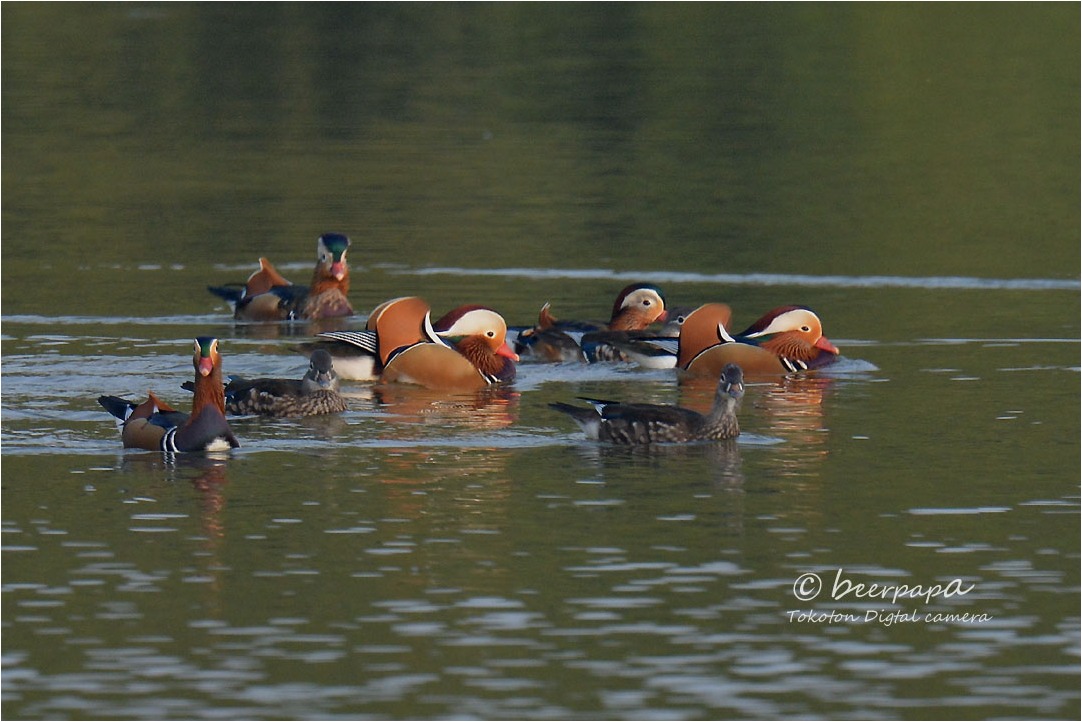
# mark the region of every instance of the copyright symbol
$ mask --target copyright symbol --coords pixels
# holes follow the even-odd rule
[[[819,594],[822,588],[822,582],[819,576],[814,573],[805,573],[796,579],[793,586],[793,593],[796,598],[801,601],[809,601],[816,598]]]

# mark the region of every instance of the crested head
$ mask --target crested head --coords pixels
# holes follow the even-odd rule
[[[613,307],[610,323],[611,330],[637,330],[644,328],[655,320],[662,319],[665,312],[665,299],[660,289],[653,284],[641,283],[637,283],[626,286],[617,296]],[[639,321],[625,327],[616,328],[617,322],[617,318],[635,316]]]
[[[747,329],[738,335],[738,340],[768,348],[783,357],[805,361],[822,352],[837,355],[840,351],[824,336],[820,319],[812,310],[804,306],[791,305],[777,308],[764,315]]]
[[[468,305],[454,309],[436,322],[433,327],[436,334],[454,344],[457,350],[468,358],[484,373],[499,375],[495,370],[502,369],[507,362],[495,357],[501,357],[511,362],[518,361],[519,357],[506,343],[506,324],[501,315],[486,307],[477,305]],[[484,359],[476,349],[485,348]]]
[[[798,305],[787,305],[772,309],[738,335],[746,337],[756,337],[788,331],[800,331],[804,333],[810,333],[817,332],[821,335],[822,327],[818,317],[809,307]]]
[[[317,293],[325,290],[323,284],[337,282],[343,293],[348,293],[348,267],[346,259],[346,253],[350,244],[349,238],[345,235],[334,233],[327,233],[320,236],[317,240],[317,263],[312,282],[312,292]]]
[[[321,261],[330,259],[333,263],[342,261],[350,244],[350,240],[346,235],[335,233],[326,233],[317,238],[317,252]],[[328,254],[326,259],[324,253]]]
[[[214,337],[202,336],[196,338],[194,344],[193,364],[198,376],[203,377],[210,376],[216,367],[220,370],[220,355],[218,351],[218,339]]]
[[[225,411],[224,388],[222,381],[221,358],[218,349],[218,338],[207,336],[196,337],[194,345],[193,364],[196,370],[192,411],[193,419],[204,406],[213,405],[224,415]]]
[[[487,307],[473,304],[461,306],[447,313],[433,324],[433,328],[439,336],[448,337],[483,336],[489,338],[497,338],[502,342],[506,334],[506,323],[500,314]]]

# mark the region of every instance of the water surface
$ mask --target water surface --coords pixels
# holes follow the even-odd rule
[[[988,717],[1074,718],[1079,715],[1079,239],[1077,6],[405,5],[15,5],[3,7],[2,526],[3,716],[17,718],[869,718]],[[476,396],[347,383],[350,410],[332,418],[233,422],[243,447],[221,458],[124,451],[96,396],[156,393],[184,408],[192,336],[219,336],[227,374],[300,376],[305,361],[290,348],[317,330],[309,324],[238,325],[204,286],[243,279],[265,254],[294,281],[306,281],[317,234],[330,229],[352,236],[354,327],[378,301],[417,292],[441,312],[464,302],[489,303],[514,324],[530,324],[546,300],[561,317],[604,317],[621,286],[640,279],[661,284],[671,305],[730,302],[738,327],[778,304],[810,304],[844,357],[830,372],[748,385],[738,443],[627,450],[589,443],[547,403],[581,395],[703,407],[712,390],[661,370],[523,364],[513,387]],[[857,585],[965,586],[965,595],[888,599],[835,592],[838,576]],[[797,579],[814,572],[827,591],[798,600]]]

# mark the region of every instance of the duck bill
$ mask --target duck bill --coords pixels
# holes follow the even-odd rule
[[[821,336],[815,343],[814,346],[822,350],[826,351],[835,355],[839,355],[839,349],[828,340],[825,336]]]
[[[520,360],[519,355],[514,352],[506,342],[504,342],[495,351],[496,355],[504,357],[516,362]]]
[[[656,322],[666,323],[669,319],[669,310],[663,310],[656,319]]]
[[[208,376],[212,373],[214,366],[213,358],[205,357],[200,357],[197,367],[197,370],[200,375],[204,377]]]
[[[332,263],[330,270],[331,275],[337,280],[340,281],[344,279],[346,275],[346,265],[344,259],[343,261]]]

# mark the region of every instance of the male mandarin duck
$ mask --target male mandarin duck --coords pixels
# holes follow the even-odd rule
[[[619,338],[621,333],[640,331],[657,321],[667,321],[665,299],[660,289],[652,284],[634,283],[623,288],[615,299],[610,319],[607,323],[584,321],[561,321],[552,316],[548,303],[540,310],[538,326],[520,333],[515,344],[517,353],[529,353],[543,360],[578,360],[571,351],[572,343],[579,346],[584,358],[590,361],[606,360],[597,356],[596,349],[614,337]]]
[[[239,377],[231,377],[224,390],[226,411],[236,415],[257,415],[273,417],[300,417],[343,412],[347,407],[345,399],[339,392],[338,377],[334,370],[331,356],[327,351],[320,349],[312,353],[307,373],[300,379],[266,378],[247,379]],[[186,382],[183,386],[191,391],[190,382]]]
[[[333,318],[353,315],[354,311],[347,298],[349,287],[349,273],[346,255],[350,242],[347,236],[335,233],[326,233],[317,238],[317,259],[310,286],[293,285],[277,271],[266,258],[259,258],[260,269],[252,274],[241,289],[236,285],[207,287],[211,292],[234,304],[234,317],[239,320],[266,321]]]
[[[506,324],[500,315],[486,306],[468,305],[452,310],[433,324],[428,304],[418,297],[402,297],[381,304],[371,313],[364,332],[325,332],[317,336],[333,343],[332,355],[342,359],[337,347],[352,346],[366,362],[354,366],[375,375],[382,381],[418,384],[433,389],[458,390],[479,389],[491,384],[514,380],[517,356],[505,342]]]
[[[785,374],[824,367],[836,361],[840,351],[823,335],[821,322],[817,315],[807,307],[792,305],[775,308],[739,334],[731,335],[725,330],[732,313],[726,304],[705,304],[690,314],[683,325],[678,343],[677,366],[690,376],[717,376],[727,364],[736,363],[749,375]]]
[[[592,404],[594,408],[584,408],[562,403],[551,403],[550,407],[567,414],[584,430],[588,438],[622,444],[679,443],[697,441],[718,441],[732,439],[738,436],[740,431],[736,414],[744,393],[743,374],[739,366],[729,363],[721,372],[711,410],[705,415],[683,407],[648,404],[625,403],[584,399]]]
[[[146,402],[137,404],[115,396],[100,396],[98,402],[122,422],[122,439],[124,447],[170,452],[215,451],[238,447],[239,443],[225,418],[225,402],[218,339],[210,337],[197,337],[195,341],[193,364],[195,369],[194,394],[191,414],[184,414],[175,410],[150,393]]]

